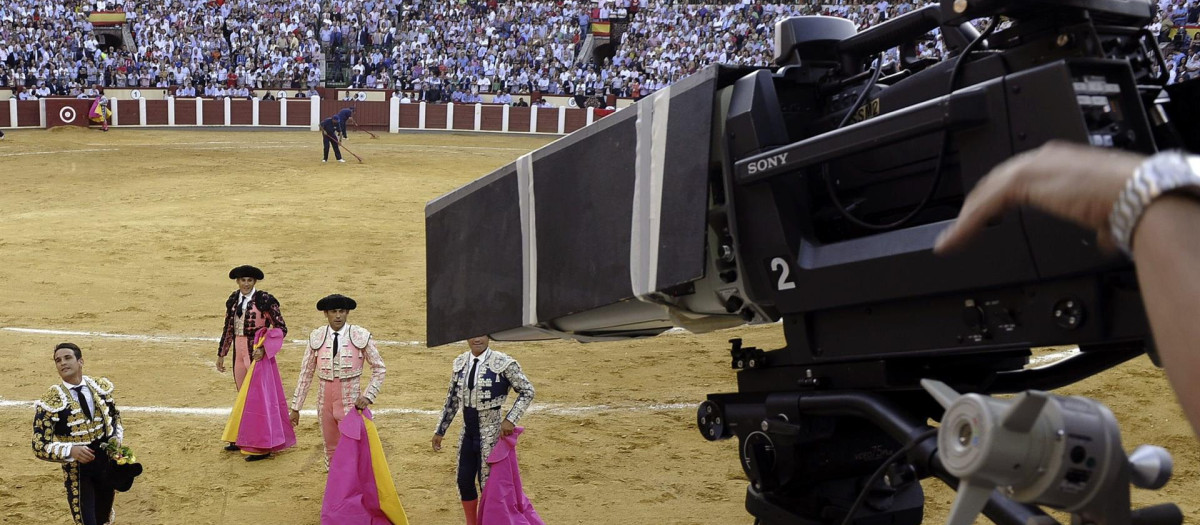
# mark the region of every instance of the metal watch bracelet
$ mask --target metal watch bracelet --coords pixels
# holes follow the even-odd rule
[[[1134,231],[1146,208],[1156,199],[1165,194],[1176,191],[1185,191],[1200,196],[1200,157],[1189,157],[1177,151],[1168,151],[1151,156],[1138,167],[1115,202],[1109,216],[1109,222],[1111,234],[1117,246],[1132,258],[1132,239]]]

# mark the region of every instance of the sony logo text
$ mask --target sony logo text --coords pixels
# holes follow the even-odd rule
[[[781,166],[786,164],[789,153],[783,153],[753,162],[748,165],[748,174],[754,174],[761,171]]]

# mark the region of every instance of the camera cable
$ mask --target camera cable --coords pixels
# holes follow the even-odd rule
[[[850,525],[854,515],[865,501],[870,492],[871,488],[887,469],[890,466],[922,442],[937,435],[938,429],[934,428],[925,431],[915,437],[897,451],[879,466],[867,480],[864,485],[858,496],[850,507],[840,525]]]
[[[822,173],[826,189],[831,201],[843,217],[859,227],[875,231],[888,230],[903,225],[923,211],[936,193],[941,181],[943,165],[950,138],[948,130],[942,130],[941,145],[937,159],[932,183],[926,194],[913,210],[900,219],[884,224],[867,222],[855,216],[838,198],[827,163],[822,165]],[[1000,24],[1000,16],[994,16],[989,21],[987,28],[971,41],[955,59],[950,76],[948,95],[954,92],[964,64],[964,58],[975,50]],[[871,79],[865,86],[836,129],[844,127],[861,106],[878,79],[883,67],[883,52],[876,55],[875,71]]]

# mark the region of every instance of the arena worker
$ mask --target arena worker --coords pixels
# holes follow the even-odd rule
[[[343,163],[345,162],[340,152],[339,143],[336,139],[339,133],[339,118],[336,114],[321,121],[320,125],[323,142],[323,156],[322,163],[327,162],[329,153],[330,146],[332,145],[337,161]]]
[[[355,300],[340,294],[333,294],[318,300],[316,307],[326,316],[327,324],[312,331],[303,358],[296,388],[291,403],[290,418],[293,426],[299,425],[300,411],[303,406],[315,372],[319,379],[317,394],[317,412],[324,442],[326,468],[332,459],[340,437],[338,425],[349,411],[356,409],[365,409],[374,402],[382,387],[386,373],[385,364],[367,329],[347,322],[349,313],[358,306]],[[371,378],[366,388],[359,391],[364,361],[371,366]]]
[[[238,287],[226,300],[224,327],[219,342],[218,355],[216,367],[219,372],[226,372],[225,359],[232,348],[233,354],[233,375],[235,390],[240,392],[243,387],[246,375],[252,360],[260,360],[264,354],[263,349],[253,350],[252,338],[260,328],[277,328],[286,336],[287,329],[278,300],[268,292],[257,289],[257,282],[265,278],[262,270],[249,264],[233,268],[229,273],[229,278],[235,280]],[[236,451],[240,450],[235,443],[229,443],[225,449],[229,451]]]
[[[114,384],[106,378],[94,379],[83,374],[84,361],[81,349],[73,343],[61,343],[54,347],[53,358],[61,382],[53,385],[35,404],[32,446],[34,455],[39,459],[61,463],[65,478],[64,483],[71,515],[76,525],[101,525],[112,522],[115,515],[113,508],[116,489],[128,490],[133,478],[141,472],[141,465],[132,465],[135,470],[127,471],[122,467],[123,479],[117,477],[116,467],[110,464],[109,446],[121,446],[124,432],[121,415],[113,396]]]
[[[350,106],[337,112],[338,122],[338,128],[342,140],[348,139],[347,132],[347,125],[348,121],[353,120],[353,113],[355,109],[355,106]],[[357,121],[353,124],[357,126]]]
[[[485,462],[501,436],[512,435],[520,419],[531,404],[535,393],[535,388],[522,371],[518,362],[510,356],[490,348],[488,336],[477,336],[468,340],[469,350],[460,355],[453,361],[450,385],[440,421],[432,438],[432,447],[435,452],[441,450],[443,438],[459,409],[463,411],[463,430],[460,438],[457,474],[457,483],[467,525],[477,525],[479,489],[485,486],[489,473],[489,467]],[[519,395],[506,415],[501,412],[511,388]]]

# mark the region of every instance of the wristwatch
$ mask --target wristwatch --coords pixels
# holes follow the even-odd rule
[[[1117,246],[1132,258],[1132,236],[1145,210],[1153,201],[1162,196],[1173,193],[1183,193],[1200,198],[1200,156],[1189,156],[1177,151],[1170,151],[1157,154],[1149,158],[1138,167],[1115,202],[1109,216],[1109,223],[1112,236]]]

